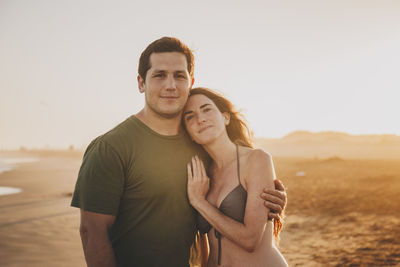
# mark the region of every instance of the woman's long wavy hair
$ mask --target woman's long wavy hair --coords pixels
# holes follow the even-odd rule
[[[195,95],[203,95],[207,97],[214,102],[220,112],[224,113],[225,112],[229,113],[230,117],[230,122],[226,127],[227,133],[231,141],[236,144],[252,148],[254,147],[252,141],[253,134],[250,130],[244,117],[239,110],[238,111],[230,101],[220,94],[210,89],[202,87],[198,87],[190,90],[189,97]],[[282,218],[274,219],[274,235],[277,244],[279,241],[279,233],[283,226],[283,213]]]

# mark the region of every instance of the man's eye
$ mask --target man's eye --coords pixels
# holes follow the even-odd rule
[[[186,79],[186,76],[182,74],[179,74],[175,76],[178,78],[181,79]]]
[[[156,74],[153,76],[159,78],[157,77],[162,77],[165,75],[161,73],[157,73],[159,74]]]

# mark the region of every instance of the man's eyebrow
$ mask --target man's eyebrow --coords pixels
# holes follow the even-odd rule
[[[156,69],[152,72],[155,73],[167,73],[168,71],[161,69]],[[186,70],[177,70],[173,72],[176,74],[185,74],[186,72]]]

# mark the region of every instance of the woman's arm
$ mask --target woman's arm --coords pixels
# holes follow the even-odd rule
[[[245,170],[245,174],[247,190],[247,201],[244,222],[243,224],[226,216],[206,200],[206,193],[208,192],[209,180],[206,174],[204,167],[198,158],[192,161],[193,173],[189,165],[188,167],[188,192],[189,200],[193,207],[200,212],[203,217],[219,232],[224,236],[237,244],[249,252],[253,252],[260,242],[262,238],[267,220],[269,211],[264,205],[264,201],[259,197],[264,188],[274,188],[274,181],[275,175],[271,156],[261,150],[253,150],[249,156],[247,162],[247,166]]]

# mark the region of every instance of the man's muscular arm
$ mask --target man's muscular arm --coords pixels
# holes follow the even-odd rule
[[[113,249],[109,238],[108,231],[113,224],[115,220],[115,216],[92,212],[81,210],[81,218],[80,233],[84,252],[86,261],[88,267],[116,267],[116,263]]]

